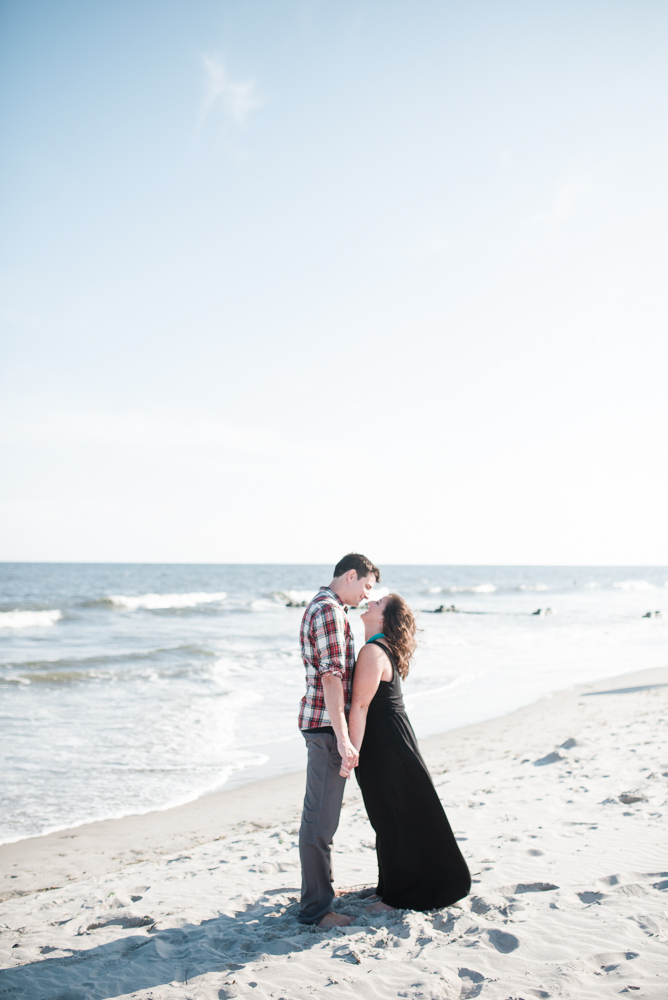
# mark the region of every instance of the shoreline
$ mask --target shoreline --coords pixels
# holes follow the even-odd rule
[[[267,761],[235,770],[225,782],[201,791],[194,796],[162,806],[149,808],[141,812],[133,812],[96,819],[86,819],[69,826],[65,825],[56,827],[41,833],[31,834],[0,842],[0,851],[5,847],[61,834],[68,834],[83,827],[92,827],[98,824],[118,822],[123,820],[158,814],[185,807],[204,798],[235,790],[248,784],[254,784],[293,774],[301,769],[295,761],[299,747],[298,736],[274,743],[238,748],[243,750],[250,749],[266,756],[268,750],[291,746],[293,751],[287,754],[279,752],[275,754],[274,761]],[[254,773],[256,777],[244,777]]]
[[[332,855],[337,895],[333,908],[354,918],[350,926],[325,931],[298,923],[300,869],[298,839],[304,772],[299,772],[207,796],[170,810],[103,822],[0,847],[4,873],[0,926],[0,991],[20,1000],[215,1000],[251,996],[256,1000],[294,1000],[405,997],[409,1000],[497,1000],[501,998],[599,1000],[630,993],[645,1000],[664,1000],[668,975],[668,853],[665,840],[665,815],[668,810],[668,666],[618,674],[562,691],[503,716],[421,741],[422,750],[449,820],[472,874],[472,894],[447,909],[422,913],[402,910],[369,915],[359,891],[377,880],[376,841],[355,782],[348,783]]]
[[[209,792],[184,804],[144,813],[86,823],[73,827],[0,845],[0,901],[69,884],[84,875],[89,878],[111,873],[127,866],[228,837],[233,832],[264,829],[282,824],[298,822],[305,782],[305,769],[300,769],[262,780],[230,782],[217,791]],[[625,688],[658,683],[668,687],[668,667],[656,667],[618,675],[556,692],[504,715],[419,740],[419,744],[431,771],[457,764],[470,740],[488,735],[492,740],[505,729],[533,719],[569,702],[575,703],[584,695],[601,693],[611,686]],[[354,778],[346,786],[345,800],[361,799]],[[271,765],[258,765],[259,772]]]

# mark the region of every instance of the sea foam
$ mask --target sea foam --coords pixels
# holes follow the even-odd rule
[[[643,580],[628,580],[613,583],[613,587],[625,591],[653,591],[655,588],[653,584]]]
[[[283,604],[290,607],[306,607],[315,596],[318,591],[300,590],[283,590],[273,592],[271,596],[279,603]],[[373,589],[368,599],[365,599],[360,603],[359,608],[365,606],[369,600],[380,600],[390,592],[388,588],[384,587],[379,587]]]
[[[16,610],[5,612],[0,612],[0,629],[13,629],[52,626],[57,621],[64,617],[59,609],[40,611]]]
[[[497,587],[492,584],[481,584],[470,586],[451,586],[447,587],[435,586],[428,588],[424,593],[431,595],[436,595],[442,593],[447,593],[451,594],[460,593],[483,594],[489,594],[497,592]]]
[[[180,593],[164,594],[150,593],[138,596],[114,595],[105,598],[105,602],[111,603],[115,607],[133,611],[138,609],[155,610],[160,610],[186,608],[223,601],[228,596],[224,591],[215,593]]]
[[[289,606],[305,606],[310,602],[317,592],[308,590],[282,590],[273,592],[271,595],[277,603],[283,604]]]
[[[293,751],[297,767],[304,746],[297,728],[297,707],[305,685],[298,635],[303,608],[285,606],[288,601],[309,599],[330,576],[331,566],[274,566],[24,565],[3,574],[0,602],[3,651],[0,680],[4,708],[0,752],[5,808],[0,819],[0,841],[30,836],[100,818],[162,808],[220,786],[233,771],[255,781],[254,753],[272,758],[262,776],[283,773]],[[420,738],[511,711],[551,691],[662,662],[668,625],[668,567],[394,567],[385,567],[383,583],[403,594],[413,608],[426,612],[455,603],[461,614],[423,614],[419,651],[403,692],[413,725]],[[350,620],[358,650],[365,639],[359,611],[351,610]],[[612,588],[612,582],[648,581],[656,590]],[[558,616],[533,616],[548,603]],[[518,588],[540,584],[550,588],[542,594]],[[285,740],[286,753],[268,749]],[[440,579],[440,590],[424,595]]]
[[[467,586],[454,586],[446,588],[443,588],[444,592],[453,593],[491,594],[497,592],[497,587],[492,584],[479,584],[481,585]]]

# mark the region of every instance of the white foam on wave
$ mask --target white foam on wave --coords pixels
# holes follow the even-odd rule
[[[150,610],[163,610],[193,607],[202,604],[208,604],[223,601],[227,595],[224,591],[215,593],[198,593],[164,594],[150,593],[138,596],[116,595],[111,595],[105,599],[114,606],[127,610],[145,609]]]
[[[79,827],[89,823],[120,819],[130,815],[146,815],[153,812],[163,812],[192,802],[205,795],[218,791],[226,785],[232,775],[239,771],[260,767],[269,761],[267,754],[242,748],[226,750],[226,764],[219,764],[211,768],[212,776],[202,775],[200,784],[174,795],[166,800],[150,801],[140,804],[136,800],[130,807],[124,802],[122,794],[113,794],[118,790],[110,788],[105,796],[104,805],[97,803],[97,810],[81,817],[81,803],[86,804],[86,795],[79,796],[77,801],[57,804],[58,812],[53,811],[52,816],[58,816],[59,823],[48,822],[52,817],[47,814],[32,820],[32,829],[22,830],[17,834],[11,827],[5,828],[0,827],[0,845],[15,843],[32,836],[44,836]],[[161,776],[179,772],[182,768],[178,766],[169,766],[162,763]],[[153,791],[148,785],[138,793],[149,799]],[[119,787],[127,787],[123,782]]]
[[[359,608],[367,605],[369,601],[379,600],[388,595],[390,592],[389,588],[385,587],[377,587],[372,590],[370,594],[368,599],[365,599],[360,603]]]
[[[462,593],[485,594],[495,593],[497,590],[497,586],[490,584],[483,584],[467,587],[460,587],[454,586],[446,589],[450,593]]]
[[[539,592],[546,591],[550,588],[544,584],[539,583],[537,584],[521,584],[518,589],[521,591]]]
[[[55,609],[42,611],[14,610],[6,612],[0,612],[0,628],[4,629],[15,628],[26,628],[52,626],[57,621],[63,618],[60,610]]]
[[[283,590],[274,592],[271,595],[276,602],[292,607],[306,607],[319,591],[301,590]],[[373,589],[368,599],[364,599],[358,607],[365,607],[369,600],[379,600],[390,592],[387,587],[378,587]]]
[[[436,595],[442,593],[458,593],[489,594],[497,592],[497,586],[490,584],[481,584],[470,586],[452,586],[448,587],[434,586],[427,589],[425,593],[429,595]]]
[[[272,596],[277,603],[283,604],[289,606],[306,606],[313,598],[318,591],[304,590],[280,590],[272,593]]]
[[[655,589],[654,585],[644,580],[627,580],[613,583],[613,588],[619,589],[625,591],[651,591]]]

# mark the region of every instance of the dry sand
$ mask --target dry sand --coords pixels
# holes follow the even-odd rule
[[[404,911],[369,917],[354,889],[375,883],[373,837],[354,781],[348,785],[335,851],[336,886],[352,890],[337,900],[336,908],[355,917],[352,927],[325,933],[296,922],[299,876],[297,837],[303,773],[206,797],[179,809],[102,823],[0,847],[2,876],[0,999],[95,1000],[130,997],[157,1000],[206,1000],[248,995],[257,998],[487,998],[497,1000],[561,997],[578,1000],[621,995],[668,999],[668,846],[664,826],[668,779],[667,715],[668,667],[627,675],[555,695],[505,717],[425,741],[422,746],[448,814],[475,875],[472,895],[457,906],[427,914]]]

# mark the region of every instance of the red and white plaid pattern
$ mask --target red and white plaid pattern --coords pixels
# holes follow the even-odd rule
[[[331,724],[325,705],[321,678],[325,674],[331,674],[342,679],[346,714],[350,708],[353,673],[355,658],[354,640],[347,616],[347,609],[336,593],[328,587],[322,587],[306,608],[301,624],[300,637],[301,650],[306,672],[306,693],[301,701],[299,717],[299,729],[306,730]]]

